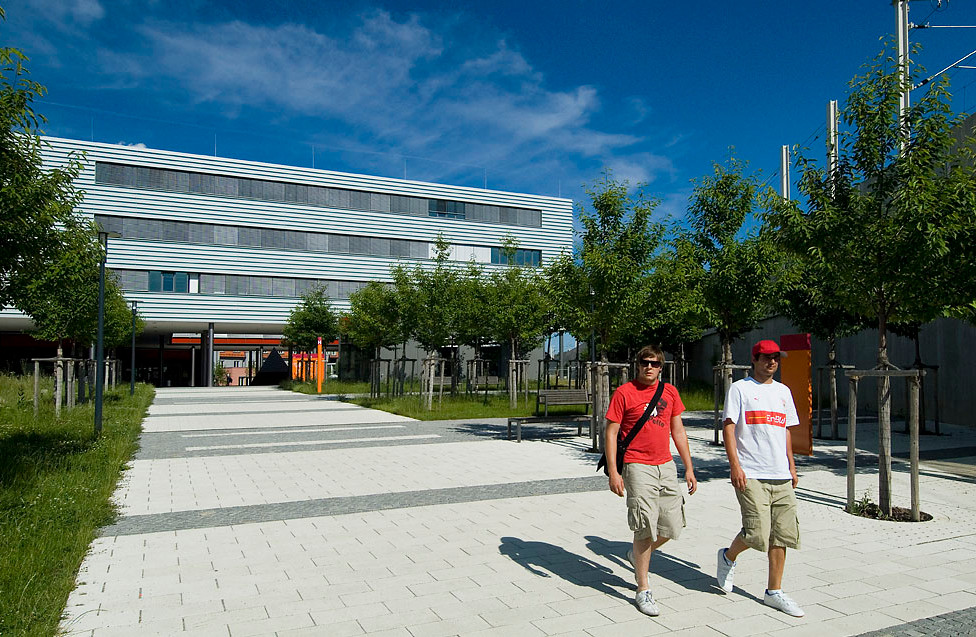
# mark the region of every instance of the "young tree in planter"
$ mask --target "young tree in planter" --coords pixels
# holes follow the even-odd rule
[[[284,339],[299,350],[309,352],[317,349],[317,341],[320,336],[324,343],[331,343],[339,334],[339,315],[332,306],[324,287],[315,287],[303,294],[299,303],[294,307],[282,332]]]
[[[535,270],[516,263],[517,242],[510,239],[503,242],[507,265],[503,270],[492,273],[487,294],[492,311],[489,326],[491,336],[496,342],[508,345],[510,360],[516,360],[539,343],[549,323],[540,280]],[[510,364],[508,384],[511,408],[516,407],[518,394],[516,368]]]
[[[592,211],[580,207],[579,212],[582,226],[581,243],[574,254],[562,253],[545,271],[546,291],[558,323],[566,327],[577,339],[586,340],[592,329],[596,333],[601,360],[607,361],[608,352],[617,346],[624,345],[632,328],[632,317],[647,311],[645,295],[640,283],[652,270],[654,257],[663,235],[663,226],[651,221],[651,216],[658,203],[657,199],[646,197],[640,188],[631,196],[626,182],[617,182],[607,170],[605,179],[586,191],[591,198]]]
[[[684,345],[698,340],[709,325],[701,287],[702,271],[697,260],[695,246],[676,232],[667,250],[656,256],[653,273],[645,280],[646,307],[653,308],[653,315],[644,314],[634,327],[634,344],[638,346],[649,343],[659,344],[664,348],[676,353],[681,362],[685,360]],[[672,382],[678,381],[677,372]]]
[[[62,346],[65,339],[87,344],[93,341],[97,327],[99,268],[103,250],[97,239],[97,232],[92,224],[71,218],[67,220],[64,228],[57,232],[58,246],[46,250],[46,259],[37,270],[18,270],[12,274],[7,288],[16,300],[16,307],[33,319],[35,336],[41,339],[56,341],[58,345],[58,356],[62,355]],[[107,300],[112,289],[107,274],[106,279]]]
[[[74,224],[73,213],[83,194],[74,190],[73,182],[81,166],[73,156],[64,167],[45,169],[41,162],[39,128],[44,119],[33,111],[33,101],[46,92],[43,86],[29,79],[24,63],[28,60],[18,49],[3,47],[0,51],[0,306],[19,306],[33,301],[17,297],[12,281],[19,274],[42,272],[61,250],[61,228]],[[4,12],[0,7],[0,21],[4,20]]]
[[[357,346],[373,353],[374,359],[378,360],[381,356],[381,349],[395,346],[404,340],[399,301],[396,290],[391,286],[376,281],[372,281],[349,296],[351,306],[346,333]],[[372,370],[371,377],[372,390],[378,395],[380,390],[379,363],[377,362]]]
[[[713,164],[713,174],[696,183],[689,212],[692,229],[688,239],[698,255],[702,300],[711,324],[716,328],[722,342],[722,364],[733,364],[731,343],[753,327],[770,313],[770,296],[777,265],[776,251],[772,243],[750,224],[755,222],[757,209],[762,203],[759,185],[755,177],[742,175],[745,165],[732,155],[725,165]],[[731,375],[726,372],[725,393],[731,381]]]
[[[976,256],[976,182],[973,177],[974,142],[967,134],[960,144],[952,135],[961,120],[951,115],[947,76],[930,84],[928,91],[915,97],[904,121],[899,121],[898,106],[900,93],[912,86],[915,78],[903,76],[891,53],[885,50],[850,82],[851,93],[842,116],[847,129],[840,135],[838,168],[833,174],[802,157],[800,187],[809,209],[785,208],[775,224],[793,234],[806,232],[814,241],[807,252],[825,266],[837,281],[839,297],[845,307],[876,322],[879,334],[877,368],[890,370],[886,340],[890,321],[923,321],[972,302]],[[890,395],[887,377],[878,381],[880,490],[879,507],[890,514]]]

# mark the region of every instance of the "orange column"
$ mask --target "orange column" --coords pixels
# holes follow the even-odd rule
[[[322,341],[322,337],[318,337],[317,342],[317,364],[316,368],[317,382],[317,393],[322,393],[322,385],[324,373],[324,365]]]
[[[812,363],[810,334],[780,335],[780,347],[787,355],[780,363],[781,381],[790,388],[799,419],[800,424],[790,429],[793,454],[812,455],[813,448],[812,427],[812,390],[811,375]]]

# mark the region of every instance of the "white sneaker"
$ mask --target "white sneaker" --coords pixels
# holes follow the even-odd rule
[[[635,603],[639,610],[643,613],[650,616],[658,616],[660,612],[658,607],[653,598],[652,591],[650,589],[642,591],[638,591],[635,599]]]
[[[716,579],[719,586],[725,591],[729,593],[733,592],[733,585],[735,565],[734,561],[730,564],[725,557],[725,549],[723,548],[718,550],[717,557],[717,562]]]
[[[794,617],[804,617],[804,611],[798,605],[798,604],[787,595],[781,591],[772,593],[766,592],[764,596],[764,601],[765,605],[772,607]]]

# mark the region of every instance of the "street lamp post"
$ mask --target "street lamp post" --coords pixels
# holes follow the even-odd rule
[[[135,370],[136,359],[135,350],[136,324],[137,308],[138,302],[134,300],[131,303],[132,320],[131,349],[131,362],[130,385],[130,396],[134,395],[134,389],[136,373]]]
[[[122,236],[116,232],[98,231],[98,239],[102,249],[100,261],[97,332],[96,353],[96,378],[94,416],[94,432],[96,437],[100,435],[102,428],[102,417],[104,374],[104,307],[105,271],[108,247],[108,238]]]

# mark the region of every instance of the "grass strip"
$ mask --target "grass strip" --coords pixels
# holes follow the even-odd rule
[[[103,434],[96,440],[93,434],[93,406],[90,402],[71,409],[63,408],[60,419],[54,416],[51,378],[42,383],[42,404],[35,420],[32,404],[32,378],[0,375],[0,554],[0,635],[47,636],[56,635],[59,621],[83,559],[99,528],[114,521],[117,513],[110,499],[123,471],[137,449],[141,423],[155,392],[151,385],[137,384],[135,396],[130,397],[128,386],[106,390],[103,403]]]

